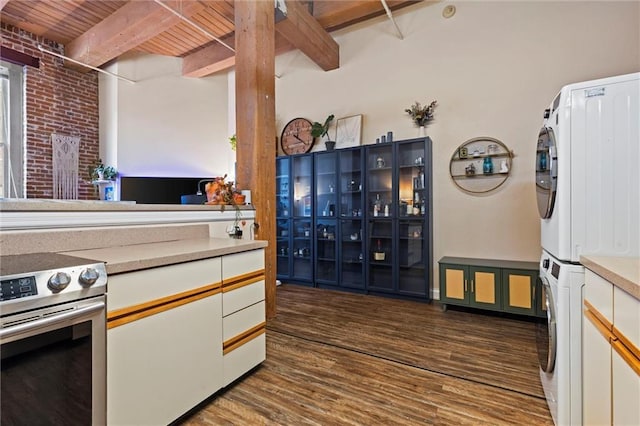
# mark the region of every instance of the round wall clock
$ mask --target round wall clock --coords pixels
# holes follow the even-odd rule
[[[308,120],[304,118],[295,118],[285,125],[281,137],[281,144],[283,152],[288,155],[306,153],[310,151],[314,143],[314,138],[311,134],[312,123]]]

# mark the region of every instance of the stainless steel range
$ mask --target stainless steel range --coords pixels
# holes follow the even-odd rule
[[[107,276],[104,262],[53,253],[36,253],[22,255],[0,256],[0,355],[1,359],[0,402],[0,422],[3,426],[44,424],[53,425],[106,425],[106,300]]]

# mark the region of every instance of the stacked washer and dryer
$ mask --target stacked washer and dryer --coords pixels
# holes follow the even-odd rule
[[[537,202],[541,218],[541,243],[540,280],[547,307],[547,321],[539,324],[537,339],[541,381],[555,425],[582,425],[582,314],[584,278],[584,268],[580,263],[580,255],[625,256],[638,256],[640,228],[640,107],[640,73],[630,74],[568,85],[563,87],[544,114],[544,123],[537,140],[536,173]]]

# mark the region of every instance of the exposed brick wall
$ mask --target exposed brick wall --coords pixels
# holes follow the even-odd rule
[[[51,133],[80,136],[79,159],[79,199],[96,199],[95,189],[88,181],[87,168],[97,160],[99,153],[98,81],[97,72],[81,73],[63,66],[63,60],[42,52],[37,48],[38,44],[51,51],[64,54],[64,46],[6,24],[1,23],[2,45],[40,59],[40,69],[26,67],[26,178],[27,198],[52,198],[52,152]]]

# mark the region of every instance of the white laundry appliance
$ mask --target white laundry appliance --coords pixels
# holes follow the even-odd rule
[[[544,114],[544,122],[537,141],[536,170],[536,188],[538,208],[541,218],[541,240],[543,251],[540,264],[540,280],[547,306],[547,320],[538,327],[538,346],[541,380],[555,425],[582,425],[582,289],[584,285],[584,268],[579,262],[580,255],[639,256],[640,226],[640,73],[630,74],[568,85],[563,87]]]

